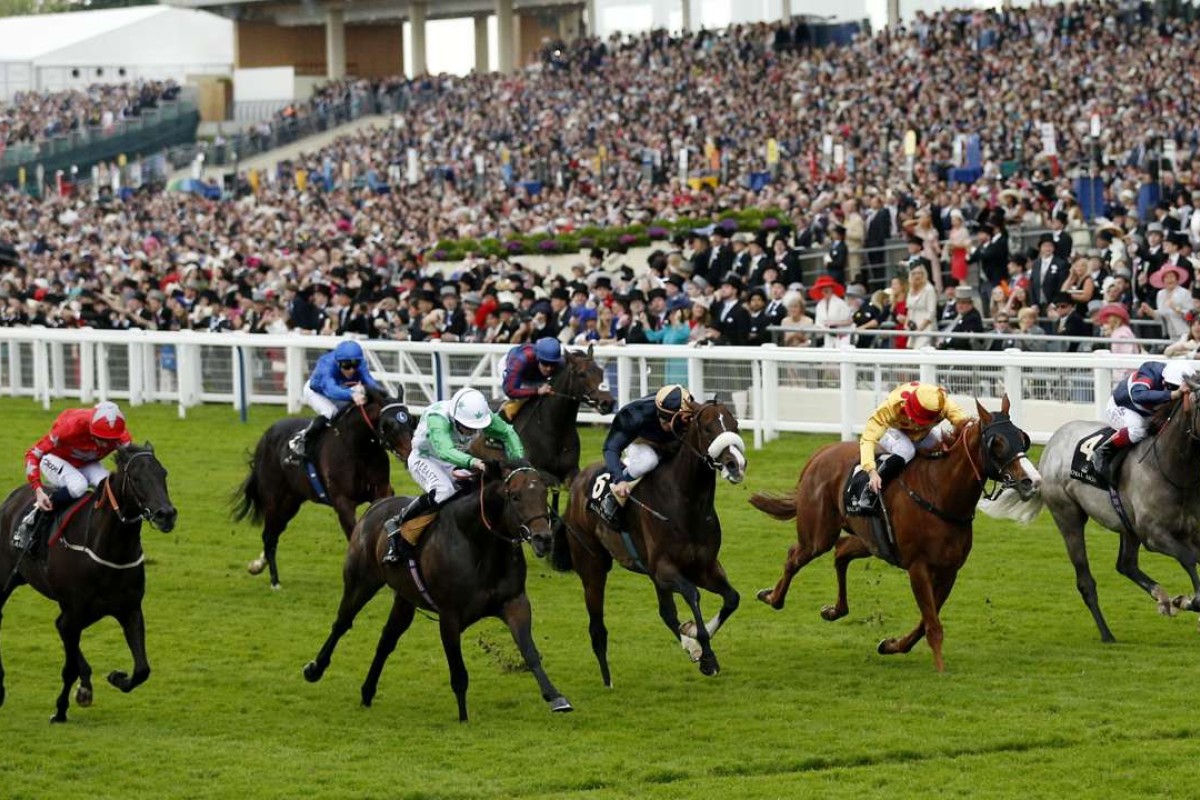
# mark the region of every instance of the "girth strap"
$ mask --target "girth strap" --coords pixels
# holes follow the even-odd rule
[[[926,511],[951,524],[964,525],[970,525],[975,517],[974,513],[965,518],[952,515],[940,509],[924,498],[911,488],[903,478],[898,476],[895,481],[901,486],[916,505]]]

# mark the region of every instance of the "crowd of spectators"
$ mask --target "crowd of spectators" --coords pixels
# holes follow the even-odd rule
[[[86,129],[108,130],[120,121],[140,117],[145,110],[157,108],[159,103],[176,99],[181,89],[174,81],[137,81],[120,84],[95,84],[84,89],[38,92],[19,92],[8,102],[0,103],[0,148],[39,142]]]
[[[996,343],[938,337],[942,330],[1054,332],[1089,336],[1141,320],[1173,339],[1191,335],[1198,274],[1189,249],[1200,241],[1200,126],[1190,108],[1200,24],[1157,17],[1148,3],[1112,2],[918,14],[912,25],[822,50],[809,47],[801,25],[757,24],[672,37],[661,31],[556,47],[554,61],[511,75],[427,76],[405,86],[417,101],[386,130],[360,131],[262,176],[221,201],[147,190],[120,197],[37,199],[10,191],[0,201],[0,236],[16,243],[11,266],[0,265],[0,323],[347,333],[373,337],[513,342],[550,334],[567,341],[751,344],[771,341],[770,326],[783,326],[782,344],[872,345],[874,339],[853,331],[892,327],[907,332],[891,346],[985,347]],[[662,243],[646,263],[631,263],[621,252],[593,252],[566,276],[540,275],[513,259],[472,255],[459,265],[430,265],[436,241],[706,217],[754,206],[784,211],[776,229],[732,236],[710,226]],[[981,175],[971,183],[950,182],[958,135],[979,135]],[[1088,223],[1072,189],[1079,169],[1101,180],[1101,219]],[[679,181],[676,154],[686,147],[696,181]],[[381,88],[348,81],[326,97]],[[409,150],[418,154],[422,175],[407,183]],[[908,246],[904,258],[891,257],[881,246],[898,240]],[[834,337],[805,331],[812,322],[846,331]],[[919,145],[909,163],[902,142],[911,128]],[[779,163],[767,164],[767,139],[778,142]],[[1164,161],[1163,134],[1175,144],[1173,161]],[[1046,124],[1053,125],[1053,153],[1043,140]],[[381,179],[373,183],[352,180],[369,172]],[[1147,207],[1147,186],[1162,198]]]

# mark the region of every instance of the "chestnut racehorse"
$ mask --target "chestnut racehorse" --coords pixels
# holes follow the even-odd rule
[[[927,635],[937,671],[943,671],[943,626],[938,616],[971,549],[974,512],[988,478],[1000,482],[1004,488],[1015,488],[1022,498],[1031,498],[1041,484],[1040,475],[1026,456],[1030,438],[1009,419],[1009,401],[1005,395],[1000,413],[991,414],[977,402],[979,418],[957,426],[944,450],[917,459],[882,491],[889,514],[901,568],[907,571],[922,620],[907,636],[882,640],[877,652],[886,655],[908,652]],[[822,447],[806,464],[791,498],[755,493],[749,502],[763,512],[780,520],[796,519],[798,542],[790,547],[781,578],[773,589],[759,591],[758,598],[777,610],[782,608],[792,579],[799,569],[836,546],[835,567],[839,586],[836,604],[822,608],[822,618],[831,621],[847,615],[846,580],[847,564],[856,559],[876,554],[867,517],[846,517],[842,493],[847,477],[859,458],[858,442],[845,442]]]

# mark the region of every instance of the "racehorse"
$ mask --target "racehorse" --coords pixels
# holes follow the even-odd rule
[[[268,566],[272,588],[280,588],[276,554],[279,538],[305,501],[325,502],[333,507],[347,539],[355,525],[357,505],[392,495],[388,450],[404,461],[411,451],[413,424],[402,398],[392,398],[379,391],[367,389],[367,402],[361,407],[350,403],[336,414],[319,442],[315,467],[325,499],[319,493],[304,464],[295,462],[288,452],[289,441],[308,424],[304,418],[290,418],[277,421],[262,435],[249,462],[250,472],[233,496],[233,520],[250,519],[254,524],[263,524],[263,551],[248,567],[251,574],[260,574]]]
[[[556,569],[577,571],[584,588],[591,642],[605,686],[612,686],[607,656],[607,630],[604,623],[604,599],[607,576],[615,560],[628,570],[649,574],[657,592],[660,617],[705,675],[716,675],[720,668],[709,641],[738,607],[740,596],[728,581],[718,557],[721,544],[721,525],[714,509],[717,471],[734,485],[743,479],[747,462],[736,418],[722,403],[692,403],[693,420],[678,443],[662,454],[662,462],[637,485],[625,507],[626,532],[615,531],[587,506],[588,496],[599,497],[603,490],[597,479],[604,471],[602,462],[589,466],[574,479],[564,526],[556,528],[553,563]],[[701,613],[699,588],[721,595],[723,604],[717,616],[706,624]],[[680,625],[674,592],[681,593],[695,620]]]
[[[363,516],[352,535],[343,570],[344,593],[330,634],[315,659],[302,670],[307,681],[318,682],[327,669],[338,641],[350,629],[357,614],[386,583],[394,590],[393,604],[360,694],[364,707],[372,705],[383,666],[412,621],[417,608],[438,612],[441,638],[450,673],[450,683],[457,700],[460,721],[467,721],[466,695],[469,678],[462,658],[461,635],[471,624],[485,617],[498,617],[507,624],[527,666],[533,672],[544,698],[553,712],[572,711],[571,705],[548,679],[532,637],[531,607],[525,591],[526,563],[520,545],[527,541],[540,558],[552,546],[545,484],[537,470],[524,464],[509,465],[443,506],[419,543],[416,557],[419,575],[406,564],[386,568],[380,563],[388,545],[383,523],[404,508],[409,498],[390,498],[374,503]]]
[[[512,423],[526,450],[525,456],[533,466],[555,482],[552,491],[554,512],[558,511],[559,485],[569,485],[579,471],[580,443],[576,422],[581,402],[596,408],[602,414],[612,413],[616,401],[607,388],[603,370],[593,359],[593,348],[589,345],[587,352],[564,350],[565,364],[549,380],[551,394],[534,396],[523,404]],[[484,459],[503,459],[503,451],[490,446],[480,438],[473,445],[472,454]]]
[[[883,497],[894,533],[900,567],[908,572],[912,589],[921,614],[921,622],[907,636],[882,640],[876,650],[884,655],[910,652],[923,636],[927,636],[937,671],[945,669],[942,654],[943,628],[939,614],[971,549],[974,511],[988,478],[1014,489],[1023,497],[1032,497],[1041,483],[1040,475],[1026,456],[1030,439],[1009,418],[1009,401],[1005,395],[1000,412],[993,415],[976,402],[980,419],[962,423],[953,431],[948,449],[929,455],[923,453],[883,490]],[[850,561],[872,555],[873,540],[865,517],[847,517],[842,493],[848,476],[859,459],[859,444],[846,441],[821,447],[803,468],[796,488],[790,498],[757,493],[749,499],[754,507],[779,520],[796,519],[798,542],[790,547],[782,576],[774,588],[760,591],[756,597],[776,609],[782,609],[793,577],[800,568],[836,546],[835,562],[838,584],[836,604],[822,608],[822,618],[832,621],[847,615],[846,574]],[[839,540],[842,531],[850,535]]]
[[[1188,378],[1187,391],[1180,399],[1160,407],[1151,424],[1152,435],[1130,449],[1116,471],[1117,503],[1108,491],[1071,478],[1072,461],[1081,442],[1100,431],[1097,422],[1073,421],[1056,430],[1044,449],[1039,466],[1045,481],[1040,494],[1023,502],[1003,494],[991,507],[983,507],[989,515],[1029,522],[1046,504],[1063,538],[1076,574],[1076,587],[1093,617],[1104,642],[1116,641],[1099,608],[1095,581],[1089,569],[1084,532],[1089,517],[1120,536],[1116,570],[1131,580],[1154,598],[1161,614],[1170,615],[1175,607],[1200,612],[1200,580],[1196,568],[1200,546],[1200,471],[1196,466],[1200,457],[1200,382]],[[1162,587],[1139,568],[1139,548],[1144,545],[1148,551],[1166,554],[1177,560],[1192,580],[1192,596],[1171,598]]]
[[[166,473],[148,441],[145,446],[129,445],[115,451],[116,471],[100,483],[94,494],[79,499],[58,523],[57,546],[50,546],[44,562],[32,560],[13,546],[11,533],[32,505],[33,491],[27,484],[12,491],[0,508],[0,613],[13,590],[26,583],[60,605],[56,626],[64,646],[63,685],[52,722],[66,722],[70,690],[76,679],[81,680],[75,699],[82,708],[92,705],[92,669],[80,649],[81,632],[105,616],[115,617],[122,629],[134,661],[132,675],[117,670],[108,674],[108,682],[126,694],[147,680],[151,671],[146,656],[142,602],[145,586],[144,556],[140,536],[143,519],[166,534],[173,529],[178,515],[167,492]],[[0,664],[0,706],[5,701],[4,672]]]

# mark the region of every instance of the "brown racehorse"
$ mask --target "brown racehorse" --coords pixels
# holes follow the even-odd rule
[[[1030,440],[1009,418],[1009,401],[1005,395],[1000,413],[992,414],[976,403],[980,418],[961,424],[948,440],[947,448],[931,457],[919,457],[883,490],[883,499],[889,513],[901,567],[909,573],[912,590],[921,614],[921,622],[907,636],[880,641],[877,652],[886,655],[908,652],[927,635],[937,671],[944,670],[942,652],[943,628],[939,614],[971,549],[974,511],[989,478],[1029,499],[1039,488],[1042,479],[1025,454]],[[846,572],[850,561],[876,554],[866,517],[846,517],[842,492],[851,469],[859,460],[859,444],[843,442],[822,447],[803,468],[795,492],[790,498],[755,493],[749,502],[763,512],[780,520],[796,519],[798,542],[790,547],[781,579],[773,589],[759,591],[758,598],[776,609],[782,609],[792,579],[799,569],[836,546],[835,561],[839,593],[835,605],[822,608],[822,618],[831,621],[847,615]]]
[[[331,420],[318,445],[316,467],[330,506],[334,508],[345,536],[349,538],[356,520],[356,509],[361,504],[392,495],[388,452],[394,453],[402,462],[409,457],[414,426],[402,398],[392,398],[378,390],[368,390],[366,402],[362,407],[348,404]],[[287,452],[289,440],[308,424],[306,419],[288,418],[275,422],[260,439],[250,460],[249,474],[233,495],[233,520],[248,519],[262,525],[263,552],[249,566],[250,574],[259,574],[266,567],[269,571],[272,588],[280,589],[276,554],[279,538],[305,501],[321,502],[302,464],[292,462]]]
[[[607,577],[614,560],[627,569],[649,574],[658,596],[660,617],[705,675],[716,675],[720,669],[709,640],[739,606],[739,593],[731,587],[718,557],[721,544],[721,525],[714,508],[717,471],[733,484],[742,482],[747,464],[736,418],[722,403],[693,404],[693,419],[672,453],[662,455],[662,462],[635,488],[625,510],[628,538],[615,531],[586,506],[603,463],[588,466],[573,482],[565,524],[556,529],[552,565],[559,570],[575,569],[583,583],[592,646],[605,686],[612,686],[607,656],[607,630],[604,623],[604,600]],[[701,614],[699,588],[721,595],[723,604],[717,616],[706,624]],[[694,618],[681,626],[674,598],[676,592],[682,595]]]
[[[171,532],[178,516],[167,491],[166,472],[148,442],[144,447],[129,445],[115,451],[116,471],[68,517],[57,546],[50,549],[43,562],[24,557],[12,545],[12,531],[32,505],[33,493],[28,484],[15,489],[0,508],[0,613],[12,590],[25,583],[59,604],[60,614],[55,622],[65,650],[62,683],[53,722],[66,722],[70,690],[76,679],[81,680],[75,701],[85,707],[92,703],[92,669],[79,647],[82,631],[107,615],[115,618],[121,626],[135,663],[131,675],[116,670],[108,675],[108,682],[126,694],[148,679],[151,670],[146,657],[142,602],[145,586],[145,567],[140,535],[143,519],[164,532]],[[4,702],[3,669],[0,665],[0,706]]]
[[[307,681],[318,682],[328,667],[338,641],[350,629],[357,614],[385,584],[393,589],[392,608],[360,694],[364,707],[372,705],[383,666],[412,621],[418,607],[438,612],[442,645],[449,666],[451,686],[457,699],[460,721],[466,721],[468,677],[461,650],[461,634],[478,620],[489,616],[503,618],[552,712],[571,712],[572,706],[548,679],[532,636],[532,610],[525,590],[526,560],[520,544],[527,541],[540,558],[550,549],[552,543],[547,503],[547,488],[538,471],[524,463],[505,465],[496,475],[465,491],[444,505],[420,541],[417,554],[423,585],[417,583],[407,564],[388,567],[380,563],[388,543],[383,523],[404,508],[409,498],[388,498],[371,505],[356,526],[343,567],[343,596],[329,636],[316,657],[303,668]]]

